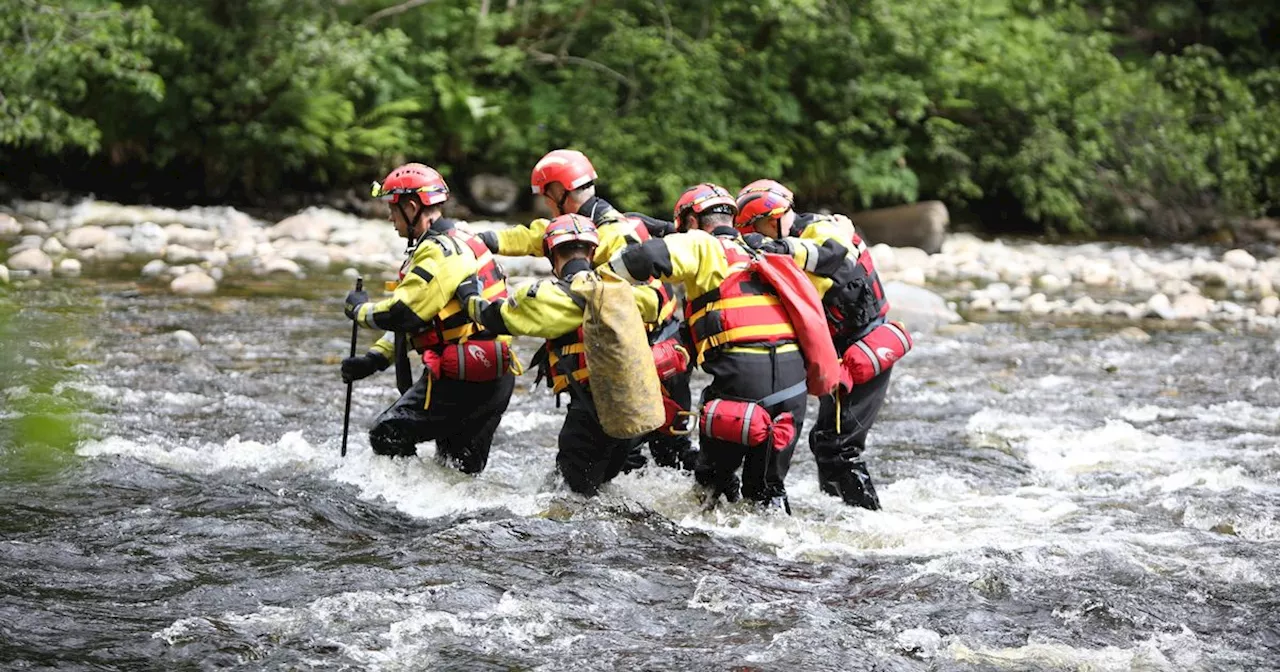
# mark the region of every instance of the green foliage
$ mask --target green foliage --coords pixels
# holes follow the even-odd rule
[[[664,212],[684,186],[709,179],[731,188],[761,176],[791,183],[804,204],[862,208],[935,197],[984,217],[999,216],[1077,232],[1127,232],[1176,211],[1184,224],[1158,231],[1183,237],[1216,213],[1256,215],[1280,204],[1280,60],[1267,37],[1280,27],[1280,7],[1240,0],[1205,3],[1192,0],[916,0],[597,1],[325,0],[129,0],[129,7],[79,0],[69,12],[0,19],[5,45],[37,25],[44,36],[67,35],[45,60],[6,45],[19,66],[0,75],[8,123],[0,132],[0,147],[33,146],[54,154],[68,147],[107,148],[112,161],[129,163],[150,180],[179,174],[212,198],[268,199],[279,190],[362,184],[403,158],[425,159],[452,177],[491,171],[524,182],[534,161],[548,149],[570,145],[591,155],[609,195],[627,208]],[[106,12],[106,20],[87,35],[66,29],[77,12]],[[14,7],[41,8],[34,0],[0,0]]]
[[[147,52],[166,43],[150,10],[146,7],[130,10],[122,9],[119,4],[89,0],[65,0],[57,4],[28,0],[0,0],[0,115],[0,146],[29,147],[56,153],[70,147],[97,152],[102,141],[98,120],[103,111],[93,108],[92,92],[103,87],[116,87],[135,95],[159,100],[165,91],[162,79],[154,73]]]

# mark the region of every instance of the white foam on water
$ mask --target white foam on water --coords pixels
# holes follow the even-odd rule
[[[352,591],[324,597],[296,607],[264,606],[250,613],[225,612],[219,615],[183,617],[151,636],[172,646],[198,640],[228,629],[257,642],[260,653],[271,650],[275,643],[299,639],[336,645],[353,661],[373,669],[427,669],[440,662],[437,652],[442,638],[464,638],[469,647],[491,654],[534,653],[564,655],[583,635],[562,635],[575,629],[564,625],[568,621],[604,619],[597,606],[522,597],[507,592],[492,606],[473,610],[451,609],[455,602],[440,603],[440,596],[467,588],[438,584],[418,591]],[[353,634],[348,625],[355,623],[366,631]]]
[[[1204,657],[1204,647],[1195,634],[1184,626],[1179,633],[1159,633],[1125,648],[1112,646],[1097,648],[1074,647],[1058,642],[1031,637],[1026,645],[1018,647],[990,647],[969,643],[961,636],[946,637],[947,645],[942,652],[958,662],[993,666],[998,668],[1052,670],[1094,670],[1098,672],[1168,671],[1191,669],[1197,669]]]
[[[69,389],[84,393],[99,401],[118,403],[129,407],[153,410],[187,410],[211,405],[221,400],[190,392],[175,392],[163,390],[137,390],[126,387],[116,387],[103,384],[70,381],[56,384],[54,388],[55,395]]]
[[[490,458],[506,465],[475,476],[465,475],[450,467],[435,464],[430,446],[424,446],[420,457],[394,460],[374,455],[367,447],[353,443],[345,460],[330,442],[320,446],[307,440],[301,430],[286,433],[275,443],[265,443],[232,437],[223,443],[176,443],[155,437],[131,439],[115,436],[83,443],[76,453],[86,457],[124,456],[180,472],[208,474],[230,471],[269,472],[283,470],[312,473],[317,476],[356,486],[362,498],[384,500],[399,510],[413,516],[432,518],[494,508],[506,508],[521,515],[539,512],[539,490],[545,476],[516,468],[502,451],[494,451]]]

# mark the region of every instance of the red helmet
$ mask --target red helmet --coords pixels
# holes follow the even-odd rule
[[[736,202],[727,190],[720,186],[712,183],[701,183],[687,189],[679,198],[674,208],[674,218],[677,228],[682,228],[683,217],[691,211],[695,214],[700,214],[716,206],[724,206],[729,215],[736,214],[737,210]]]
[[[549,184],[559,183],[567,190],[577,189],[597,179],[597,173],[588,158],[579,151],[567,149],[558,149],[545,154],[536,164],[531,174],[531,191],[535,194],[542,194]]]
[[[794,206],[794,195],[789,189],[774,180],[760,179],[748,184],[739,191],[736,203],[739,211],[735,217],[735,227],[747,231],[754,231],[756,223],[779,218]]]
[[[445,202],[449,196],[449,188],[438,171],[421,163],[407,163],[392,170],[381,183],[373,182],[371,196],[397,204],[401,195],[410,194],[418,194],[421,201],[426,205],[434,205]]]
[[[599,245],[599,238],[595,224],[589,218],[576,214],[565,214],[555,218],[547,225],[543,237],[543,247],[545,256],[550,258],[553,250],[560,246],[571,243],[585,243],[594,247]]]

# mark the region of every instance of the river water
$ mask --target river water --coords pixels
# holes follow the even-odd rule
[[[339,458],[344,390],[336,371],[351,332],[338,307],[346,287],[324,283],[308,296],[285,296],[269,287],[229,287],[216,299],[195,300],[136,290],[134,284],[84,280],[68,286],[10,292],[0,404],[0,543],[0,669],[636,670],[1280,670],[1280,347],[1275,335],[1149,329],[1150,341],[1119,335],[1115,325],[1086,327],[1047,321],[989,323],[984,331],[924,337],[898,369],[868,455],[886,508],[878,513],[847,508],[817,490],[813,460],[802,445],[788,481],[795,515],[761,514],[740,505],[702,512],[687,474],[652,468],[623,476],[592,502],[555,489],[550,475],[560,416],[548,392],[523,377],[482,476],[465,477],[424,458],[396,461],[371,456],[363,427],[394,395],[391,372],[355,385],[351,453]],[[60,451],[16,430],[17,408],[42,409],[74,402],[80,435]],[[202,342],[181,346],[179,328]]]

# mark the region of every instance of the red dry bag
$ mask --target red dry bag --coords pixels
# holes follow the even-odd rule
[[[783,450],[790,444],[796,433],[793,415],[788,411],[772,419],[768,412],[757,403],[714,398],[703,406],[700,421],[702,435],[725,441],[753,447],[766,445],[776,450]]]
[[[846,350],[842,359],[843,371],[841,384],[846,392],[854,386],[865,383],[890,368],[913,347],[913,341],[907,328],[901,322],[888,322],[877,327]]]

